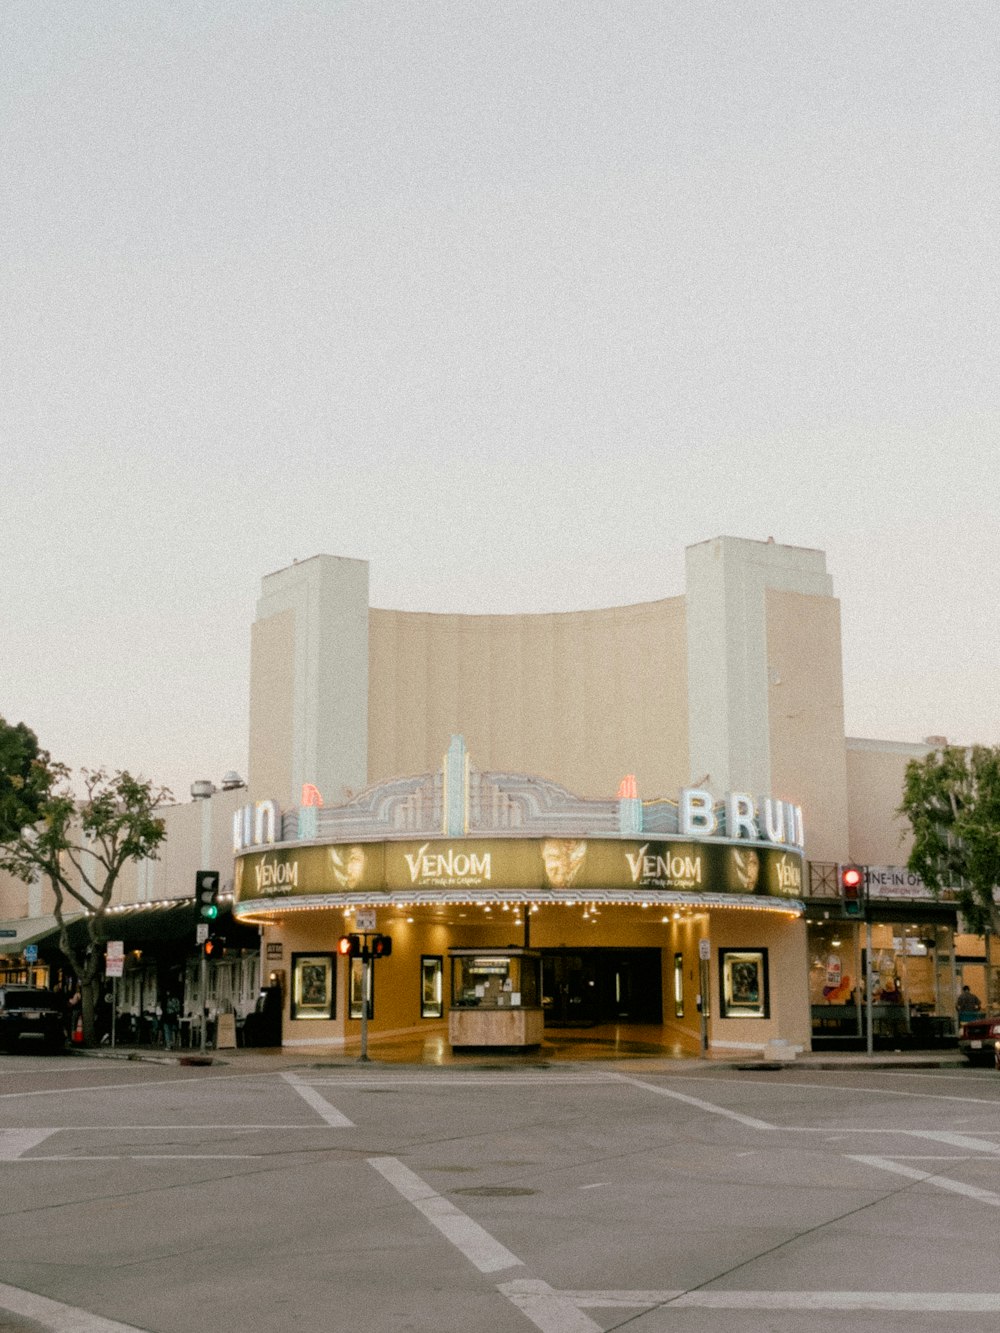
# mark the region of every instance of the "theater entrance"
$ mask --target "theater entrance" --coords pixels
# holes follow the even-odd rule
[[[542,949],[543,1006],[546,1027],[584,1027],[613,1023],[662,1024],[662,968],[661,951],[657,949],[587,949]]]

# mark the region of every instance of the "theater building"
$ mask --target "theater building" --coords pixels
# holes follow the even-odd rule
[[[234,923],[220,972],[209,976],[209,1003],[244,1018],[260,982],[281,1002],[281,1039],[287,1046],[352,1046],[360,1039],[364,962],[337,953],[341,935],[391,935],[393,952],[368,970],[371,1039],[432,1034],[456,1044],[530,1044],[544,1029],[608,1025],[693,1049],[764,1051],[863,1041],[869,1021],[878,1044],[920,1044],[954,1034],[955,996],[963,979],[996,1003],[1000,971],[962,929],[952,902],[934,899],[906,870],[907,832],[896,814],[906,763],[942,739],[909,744],[845,737],[839,606],[822,551],[723,537],[687,548],[683,591],[661,600],[594,610],[515,615],[435,614],[370,606],[367,562],[321,554],[264,577],[252,632],[248,784],[210,794],[164,811],[168,834],[161,858],[128,867],[116,891],[115,929],[132,949],[132,1007],[145,1008],[168,966],[197,974],[194,944],[186,961],[161,948],[182,917],[191,932],[194,870],[219,869]],[[20,941],[54,949],[51,906],[42,886],[13,886],[0,878],[9,947],[0,964],[14,980],[25,966]],[[860,918],[839,897],[838,866],[862,865],[869,893]]]
[[[579,1021],[653,1025],[699,1039],[704,1009],[710,1047],[763,1050],[774,1040],[802,1050],[812,1041],[804,858],[832,865],[851,858],[839,612],[822,551],[724,537],[688,548],[684,594],[657,601],[591,611],[521,615],[446,615],[372,608],[364,561],[319,555],[265,577],[252,636],[249,808],[236,837],[235,914],[261,927],[265,971],[283,983],[286,1045],[355,1041],[361,1004],[359,963],[336,954],[337,938],[354,927],[355,912],[375,912],[376,929],[393,937],[392,957],[374,966],[373,1035],[419,1032],[449,1024],[449,1008],[492,997],[490,951],[513,946],[540,956],[539,1006],[548,1025]],[[499,962],[500,996],[525,993]],[[482,968],[476,980],[464,960],[478,949]]]

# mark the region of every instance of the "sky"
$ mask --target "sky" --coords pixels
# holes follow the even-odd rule
[[[246,770],[250,628],[263,575],[320,552],[370,560],[372,605],[413,610],[494,613],[584,609],[682,594],[685,546],[724,534],[823,549],[841,607],[846,733],[855,736],[1000,744],[1000,456],[1000,81],[1000,7],[992,0],[412,0],[0,0],[0,220],[5,292],[0,307],[0,716],[29,724],[52,754],[72,766],[130,768],[186,796],[191,781]]]

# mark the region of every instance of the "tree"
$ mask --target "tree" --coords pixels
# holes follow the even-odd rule
[[[994,894],[1000,882],[1000,747],[975,746],[968,748],[946,746],[909,762],[905,773],[903,799],[898,812],[908,818],[914,836],[907,867],[919,876],[936,895],[946,888],[954,888],[957,904],[975,933],[1000,930],[1000,910]]]
[[[0,717],[0,840],[10,836],[38,819],[41,800],[45,793],[42,785],[49,755],[39,750],[36,734],[23,723],[9,725]]]
[[[60,947],[76,974],[80,989],[85,1045],[97,1042],[96,1014],[106,935],[106,916],[119,876],[127,862],[154,857],[165,836],[165,822],[155,812],[171,793],[125,771],[80,770],[80,796],[73,791],[70,770],[37,748],[37,739],[22,723],[15,728],[0,718],[0,766],[0,796],[0,867],[29,883],[44,876],[53,890]],[[83,947],[71,937],[66,916],[77,909],[84,912],[86,935]]]

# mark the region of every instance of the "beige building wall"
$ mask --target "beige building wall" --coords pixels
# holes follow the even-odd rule
[[[295,612],[286,609],[252,625],[251,632],[249,782],[251,793],[257,799],[276,798],[283,804],[292,804],[293,779],[294,653]]]
[[[264,577],[252,639],[249,786],[254,799],[275,798],[283,808],[300,803],[303,784],[315,784],[327,804],[341,804],[367,783],[369,615],[367,562],[319,554]]]
[[[902,797],[906,764],[913,758],[923,758],[932,748],[925,744],[911,744],[851,738],[846,741],[847,774],[849,799],[849,852],[845,858],[860,864],[875,865],[905,865],[911,849],[912,841],[907,820],[896,813]]]
[[[581,797],[613,797],[624,774],[635,773],[642,796],[671,795],[688,780],[687,679],[684,598],[585,612],[503,616],[438,615],[373,609],[370,613],[368,782],[437,769],[452,734],[462,734],[477,769],[533,773],[561,783]]]
[[[772,795],[798,803],[803,807],[807,858],[817,861],[844,861],[848,854],[848,807],[839,602],[834,598],[770,589],[765,597],[768,676],[768,713],[770,725],[770,788]]]

